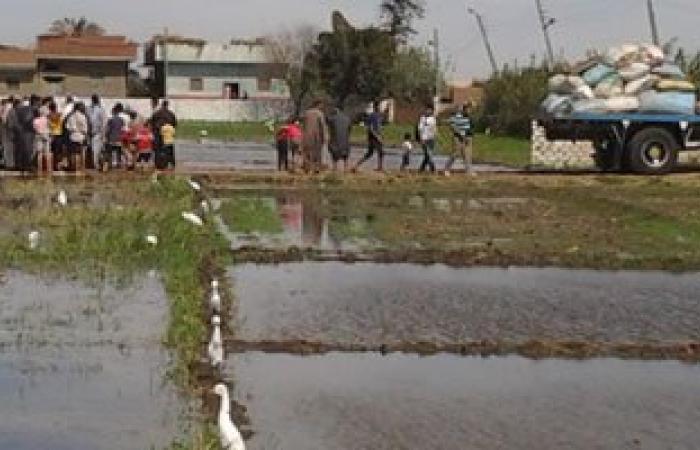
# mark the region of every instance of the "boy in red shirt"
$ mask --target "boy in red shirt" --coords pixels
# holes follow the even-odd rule
[[[140,124],[135,127],[134,134],[134,139],[136,146],[137,156],[136,164],[137,168],[143,170],[147,169],[150,163],[153,150],[154,136],[149,125],[147,124]]]
[[[297,121],[291,119],[287,124],[280,128],[277,135],[278,165],[278,170],[289,170],[289,151],[292,154],[291,165],[293,171],[294,169],[296,157],[299,151],[303,133]]]

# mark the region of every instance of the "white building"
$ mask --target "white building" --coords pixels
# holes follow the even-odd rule
[[[233,41],[227,44],[213,43],[198,39],[156,36],[146,45],[145,56],[145,64],[150,67],[157,94],[162,97],[174,98],[211,99],[289,99],[288,87],[283,79],[284,67],[269,60],[264,40],[244,41]]]

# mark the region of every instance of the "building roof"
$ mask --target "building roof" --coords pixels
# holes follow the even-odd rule
[[[137,53],[137,44],[127,40],[125,36],[85,36],[81,37],[50,35],[40,35],[37,40],[37,58],[71,59],[80,60],[117,61],[134,61]]]
[[[35,68],[35,54],[33,50],[16,47],[0,45],[0,68],[5,69],[30,70]]]

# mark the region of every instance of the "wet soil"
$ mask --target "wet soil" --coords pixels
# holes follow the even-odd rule
[[[349,264],[333,263],[296,263],[271,266],[241,265],[230,270],[239,305],[235,338],[241,341],[304,341],[351,346],[401,348],[410,343],[434,343],[438,347],[456,343],[558,341],[601,343],[665,344],[700,340],[700,300],[695,294],[700,286],[698,274],[670,274],[658,272],[603,272],[556,269],[455,269],[440,265],[428,266],[365,263]]]
[[[96,281],[93,286],[61,279],[48,279],[11,271],[4,274],[0,296],[0,448],[25,449],[99,449],[164,447],[184,431],[181,426],[188,407],[165,378],[169,365],[169,356],[161,345],[167,316],[167,301],[164,290],[155,275],[137,280],[128,287],[118,288],[108,283]]]
[[[252,449],[455,449],[543,449],[556,448],[579,449],[694,449],[699,436],[696,424],[700,417],[700,370],[698,366],[672,362],[635,362],[607,359],[582,362],[548,360],[534,361],[518,358],[464,358],[449,356],[424,357],[334,354],[310,357],[251,353],[231,357],[229,361],[236,383],[235,399],[247,404],[257,432],[248,446]]]

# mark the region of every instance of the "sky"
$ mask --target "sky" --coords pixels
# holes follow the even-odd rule
[[[355,26],[377,22],[379,0],[57,0],[0,0],[3,12],[0,18],[0,44],[31,45],[35,35],[46,30],[54,18],[85,16],[103,25],[109,32],[123,34],[140,43],[167,26],[173,34],[203,38],[213,41],[227,41],[233,38],[249,38],[267,35],[302,24],[312,24],[322,28],[330,28],[330,13],[340,9]],[[490,73],[490,67],[475,20],[467,12],[467,6],[471,6],[483,16],[498,64],[527,64],[533,56],[542,59],[545,49],[534,0],[427,0],[427,15],[415,25],[419,32],[412,41],[417,45],[427,45],[435,28],[439,29],[441,57],[450,78],[484,77]],[[602,49],[625,42],[645,42],[651,40],[645,0],[542,0],[545,10],[558,21],[550,30],[555,52],[569,59],[579,58],[590,48]],[[678,44],[694,52],[700,49],[698,26],[700,15],[700,0],[655,0],[661,39],[665,42],[677,37]]]

